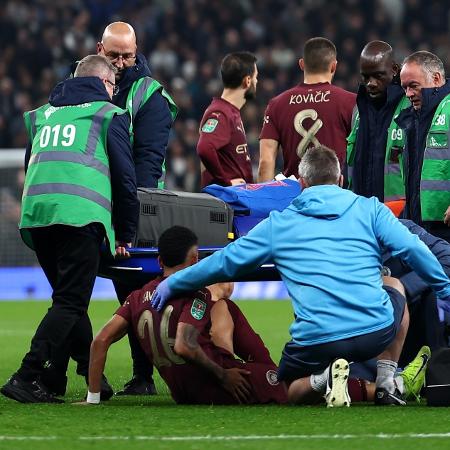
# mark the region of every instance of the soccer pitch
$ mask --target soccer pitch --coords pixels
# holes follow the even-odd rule
[[[0,396],[0,449],[104,449],[112,450],[121,448],[146,449],[292,449],[401,449],[412,446],[416,449],[450,449],[450,425],[447,408],[432,408],[412,403],[405,407],[376,407],[366,404],[353,404],[351,408],[327,409],[323,406],[307,407],[275,406],[178,406],[173,403],[167,389],[159,377],[155,377],[159,395],[154,397],[117,397],[99,406],[77,406],[70,403],[83,398],[86,392],[84,380],[76,375],[73,364],[69,371],[68,392],[63,405],[23,405]],[[0,302],[0,384],[4,382],[18,367],[38,323],[48,306],[48,302]],[[290,303],[286,301],[238,302],[251,323],[263,338],[271,351],[273,358],[278,361],[282,348],[288,337],[288,328],[292,315]],[[116,391],[131,377],[131,367],[127,342],[125,339],[111,347],[105,373]],[[91,302],[90,313],[95,333],[107,321],[117,306],[116,302]]]

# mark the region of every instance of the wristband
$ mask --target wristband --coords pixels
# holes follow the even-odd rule
[[[100,402],[100,392],[96,393],[93,393],[88,390],[87,399],[86,397],[86,402],[92,404],[99,404]]]

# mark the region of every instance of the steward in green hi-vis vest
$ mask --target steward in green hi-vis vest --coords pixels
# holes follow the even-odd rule
[[[58,107],[47,104],[35,110],[24,114],[25,124],[32,144],[31,155],[25,179],[20,222],[19,226],[24,241],[32,248],[32,242],[26,229],[60,224],[79,227],[96,222],[103,224],[109,243],[111,254],[115,254],[115,236],[112,223],[112,191],[108,158],[106,148],[107,130],[114,115],[127,112],[106,101],[96,101],[89,103]]]
[[[134,142],[133,125],[134,121],[137,114],[142,105],[152,96],[154,92],[159,91],[163,97],[167,100],[172,118],[173,122],[177,116],[178,108],[171,97],[159,82],[150,77],[146,76],[135,81],[132,85],[129,91],[126,102],[126,107],[131,117],[130,126],[130,136],[132,147]],[[165,183],[165,161],[163,161],[162,168],[162,175],[158,182],[158,189],[164,189]],[[152,127],[150,123],[148,127]]]
[[[421,215],[423,221],[438,221],[442,222],[445,212],[450,205],[450,153],[449,140],[450,130],[449,126],[450,114],[450,93],[440,102],[436,110],[426,137],[420,185],[420,193]]]
[[[404,146],[404,132],[397,124],[395,120],[403,109],[412,106],[409,100],[405,95],[398,104],[395,110],[389,127],[387,131],[387,137],[384,170],[384,202],[397,200],[405,198],[405,189],[403,175],[403,168],[402,153]],[[347,139],[347,162],[348,168],[349,188],[352,189],[352,178],[355,155],[355,146],[359,125],[359,114],[357,113],[355,118],[353,127],[351,132]]]

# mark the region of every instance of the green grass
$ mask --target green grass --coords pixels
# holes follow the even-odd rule
[[[125,448],[154,450],[161,449],[303,449],[402,449],[408,446],[418,449],[444,449],[450,447],[450,425],[447,408],[433,408],[412,404],[405,407],[376,408],[371,405],[354,404],[351,408],[331,410],[322,406],[310,407],[268,406],[178,406],[173,403],[163,382],[156,376],[159,396],[148,398],[115,398],[99,406],[75,406],[70,403],[85,396],[86,387],[71,365],[69,373],[69,386],[65,405],[23,405],[0,396],[0,449],[95,449],[104,448],[110,450]],[[0,382],[4,381],[15,371],[28,348],[31,336],[49,304],[42,302],[0,302]],[[239,302],[241,308],[268,345],[275,360],[279,359],[281,350],[288,336],[288,327],[292,314],[289,302]],[[106,373],[112,385],[117,391],[129,377],[131,368],[126,339],[111,347]],[[90,312],[95,331],[110,317],[116,306],[116,302],[92,302]]]

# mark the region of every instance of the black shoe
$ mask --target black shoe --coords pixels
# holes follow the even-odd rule
[[[64,396],[66,392],[67,382],[67,376],[59,374],[55,372],[49,371],[43,371],[40,378],[41,382],[45,385],[50,393],[56,396]]]
[[[134,376],[131,380],[126,383],[123,390],[117,392],[116,395],[122,396],[123,395],[158,395],[153,380],[148,381],[143,378],[138,376]]]
[[[32,382],[26,382],[17,377],[17,375],[13,375],[8,381],[0,390],[1,393],[7,397],[22,403],[64,403],[64,401],[53,396],[48,390],[40,381],[36,380]]]
[[[406,402],[397,388],[393,393],[389,393],[386,389],[382,388],[376,388],[374,401],[375,405],[394,405],[402,406],[406,405]]]
[[[110,399],[114,394],[114,392],[105,375],[102,375],[101,385],[100,398],[101,401],[106,401]],[[89,385],[88,376],[85,376],[86,384]]]

